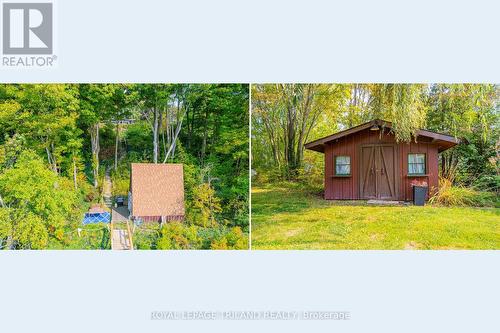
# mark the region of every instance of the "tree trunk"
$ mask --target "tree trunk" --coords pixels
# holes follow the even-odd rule
[[[204,127],[204,132],[202,144],[201,155],[201,164],[203,167],[205,157],[206,149],[208,134],[208,108],[205,112]]]
[[[11,234],[7,238],[6,244],[6,248],[8,248],[10,250],[15,250],[15,246],[14,241]]]
[[[278,168],[279,170],[281,167],[279,157],[279,153],[278,148],[279,144],[275,138],[274,128],[271,125],[272,122],[267,119],[264,119],[263,123],[269,140],[271,145],[273,160],[275,164]]]
[[[168,125],[169,127],[168,118],[168,111],[167,109],[165,117],[165,121],[166,123],[164,128],[162,123],[161,130],[162,139],[163,147],[163,152],[166,157],[167,153],[167,145],[165,136],[165,132],[167,132],[168,135]]]
[[[115,151],[114,168],[115,172],[117,171],[118,157],[118,152],[120,128],[119,129],[119,124],[117,121],[116,130],[116,134],[115,147]]]
[[[297,145],[296,149],[294,165],[296,169],[300,168],[303,158],[303,153],[304,137],[306,130],[307,120],[309,116],[310,108],[311,85],[308,85],[307,90],[306,100],[304,104],[303,103],[302,117],[298,135]]]
[[[56,162],[52,152],[54,151],[54,147],[53,144],[50,144],[50,148],[48,142],[46,142],[45,146],[48,162],[50,166],[50,167],[54,173],[58,174]]]
[[[77,169],[75,157],[73,157],[73,178],[75,190],[78,189],[77,178]]]
[[[182,121],[183,119],[181,118],[179,123],[177,124],[177,128],[175,133],[173,136],[172,141],[170,145],[169,149],[167,152],[164,160],[163,163],[167,163],[166,162],[169,157],[171,153],[172,154],[172,158],[175,153],[176,143],[177,138],[180,132],[182,125]]]
[[[159,121],[159,112],[157,108],[155,106],[154,110],[153,131],[153,161],[154,163],[158,163],[158,156],[159,148],[158,141],[159,135],[158,137]]]
[[[52,141],[51,145],[52,157],[52,163],[53,161],[52,168],[53,170],[57,175],[58,173],[57,163],[53,153],[55,150],[54,144]]]
[[[295,164],[296,160],[295,151],[295,141],[296,137],[295,126],[295,117],[294,115],[296,111],[294,105],[288,109],[287,130],[287,136],[288,134],[287,141],[287,164],[289,167],[289,176],[293,176],[296,170],[296,166]]]
[[[53,162],[52,164],[52,159],[50,151],[48,147],[49,146],[44,147],[46,148],[47,159],[49,164],[51,167],[52,169]]]
[[[177,127],[174,129],[173,121],[172,121],[171,117],[167,118],[168,120],[168,124],[167,124],[169,136],[169,148],[165,155],[165,157],[163,163],[166,163],[168,158],[171,157],[173,159],[175,152],[176,146],[176,142],[181,130],[183,122],[183,120],[187,113],[187,109],[181,116],[177,115],[177,124],[176,122]]]
[[[444,177],[446,176],[446,162],[444,154],[441,154],[441,176]]]
[[[91,136],[91,140],[92,160],[93,171],[94,183],[94,187],[96,188],[98,187],[99,165],[99,154],[100,150],[99,139],[99,131],[100,127],[99,123],[92,125],[90,132]]]
[[[187,148],[190,149],[191,147],[191,143],[193,132],[194,122],[196,117],[195,113],[195,109],[191,109],[193,110],[191,112],[189,107],[186,109],[187,115],[187,128],[188,132],[187,143]],[[188,115],[191,114],[191,117]]]
[[[159,114],[159,125],[157,143],[158,141],[158,157],[160,161],[161,159],[161,149],[160,136],[163,132],[164,128],[163,123],[163,110],[161,110]],[[165,117],[167,117],[168,111],[168,109],[166,109],[165,112]]]

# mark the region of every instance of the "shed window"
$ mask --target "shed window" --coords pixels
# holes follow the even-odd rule
[[[350,170],[350,156],[336,156],[335,159],[335,174],[338,175],[350,175],[351,171]]]
[[[425,174],[426,170],[425,165],[426,165],[425,160],[425,154],[409,154],[408,157],[408,174],[413,175],[421,175]]]

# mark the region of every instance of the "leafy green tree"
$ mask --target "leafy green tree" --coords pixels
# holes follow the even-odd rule
[[[496,155],[495,145],[500,133],[500,126],[499,99],[500,94],[498,86],[494,85],[462,84],[437,84],[431,86],[428,102],[430,110],[427,117],[429,129],[441,132],[447,132],[460,138],[466,139],[468,144],[460,145],[455,149],[447,151],[440,156],[441,162],[441,172],[443,176],[470,184],[474,181],[488,174],[493,175],[494,171],[488,160]]]
[[[204,227],[214,227],[217,223],[216,219],[216,215],[222,211],[220,203],[220,199],[216,196],[215,191],[209,183],[204,183],[197,186],[193,191],[193,200],[192,205],[193,209],[191,219],[195,222],[193,223],[199,224]]]
[[[3,169],[12,167],[15,163],[18,157],[24,148],[25,148],[26,142],[25,138],[21,135],[16,134],[12,137],[6,136],[4,145],[0,145],[0,173]]]
[[[14,225],[13,230],[13,234],[12,239],[16,242],[18,247],[25,249],[43,249],[47,247],[49,235],[46,225],[42,219],[42,218],[32,213],[28,213],[18,219]]]
[[[427,110],[425,102],[427,85],[422,84],[377,84],[371,86],[371,100],[370,104],[372,111],[372,118],[378,118],[390,121],[392,122],[392,130],[397,141],[409,142],[415,138],[417,131],[425,126]]]
[[[4,207],[2,203],[0,201],[0,250],[3,249],[7,248],[9,239],[11,237],[12,233],[12,223],[10,215],[10,209]]]
[[[60,160],[66,152],[64,145],[64,133],[75,130],[78,106],[77,93],[71,86],[59,84],[22,84],[20,85],[6,85],[0,86],[0,97],[3,101],[3,112],[0,112],[0,127],[4,127],[5,132],[11,135],[22,134],[28,144],[40,154],[44,154],[53,171],[57,173],[60,171]]]
[[[157,247],[159,249],[196,249],[200,247],[201,241],[198,235],[198,230],[196,226],[187,226],[181,223],[177,222],[173,222],[164,225],[160,231],[160,236]]]
[[[111,84],[83,84],[78,85],[80,100],[80,114],[79,121],[81,127],[85,128],[90,137],[91,161],[92,171],[94,187],[97,188],[99,184],[99,171],[100,161],[99,157],[100,149],[100,131],[103,122],[109,121],[112,117],[116,109],[113,103],[120,86]]]
[[[128,126],[124,134],[125,139],[127,143],[127,154],[131,155],[131,159],[138,162],[147,161],[152,161],[152,155],[151,132],[150,126],[144,122],[140,121],[135,123]]]
[[[168,106],[169,98],[171,94],[171,89],[170,85],[162,84],[147,84],[143,85],[136,85],[135,89],[138,106],[144,118],[146,118],[151,127],[152,140],[153,152],[152,150],[153,159],[152,163],[158,163],[160,159],[160,135],[162,124],[162,118],[164,113]]]
[[[4,205],[19,211],[17,220],[26,219],[24,225],[28,228],[38,228],[39,221],[43,221],[50,235],[55,237],[61,239],[64,225],[70,221],[75,208],[77,196],[71,189],[71,185],[68,186],[68,180],[57,176],[56,174],[46,167],[42,159],[33,152],[28,150],[22,153],[14,166],[0,175],[0,194],[3,199]],[[36,220],[33,216],[40,218],[40,220]],[[25,235],[24,231],[19,234]]]

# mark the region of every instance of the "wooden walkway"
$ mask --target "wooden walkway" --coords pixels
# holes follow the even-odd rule
[[[103,197],[105,205],[109,208],[113,207],[112,206],[112,184],[110,174],[110,170],[108,167],[106,170],[105,177],[103,185]]]
[[[110,174],[110,170],[109,167],[106,171],[105,179],[103,184],[104,188],[103,195],[106,206],[111,209],[112,215],[110,223],[111,243],[111,250],[133,250],[132,232],[130,226],[128,218],[128,208],[124,206],[118,207],[113,207],[112,196],[112,184]],[[119,223],[121,225],[126,224],[126,229],[115,229],[115,223]]]
[[[112,235],[112,250],[130,250],[131,248],[130,239],[126,230],[118,229],[114,229]]]
[[[126,225],[127,229],[115,229],[113,221],[110,223],[111,235],[111,250],[133,250],[132,234],[129,222],[127,220]]]

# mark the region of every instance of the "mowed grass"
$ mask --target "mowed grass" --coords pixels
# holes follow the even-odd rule
[[[425,207],[407,206],[368,206],[364,201],[328,201],[315,194],[287,185],[254,187],[252,191],[252,249],[408,249],[500,249],[500,208],[439,207],[426,205]]]

